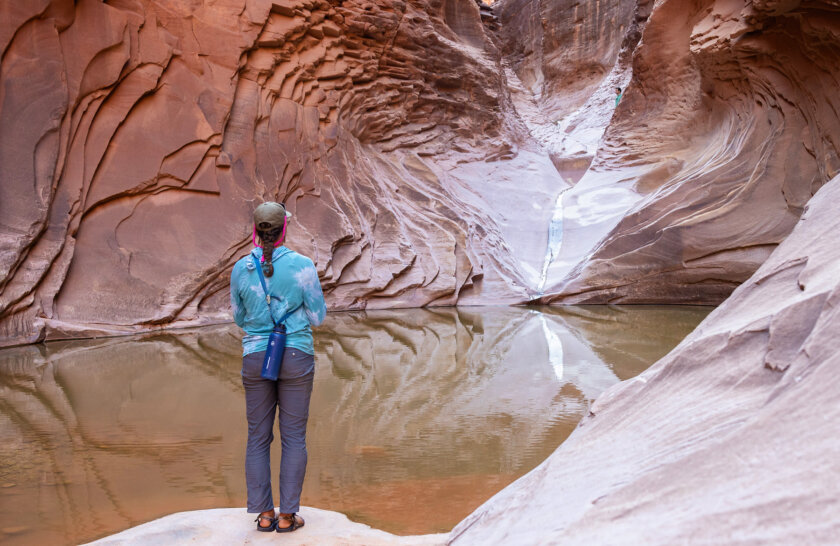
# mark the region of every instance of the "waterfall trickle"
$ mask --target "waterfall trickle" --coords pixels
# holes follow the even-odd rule
[[[549,226],[548,238],[544,263],[541,271],[539,283],[537,291],[539,297],[543,296],[549,267],[559,253],[562,244],[563,234],[563,206],[562,202],[564,193],[570,188],[565,188],[558,195],[555,202],[554,211]]]

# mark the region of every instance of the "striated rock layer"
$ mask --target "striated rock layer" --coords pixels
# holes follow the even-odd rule
[[[553,195],[558,178],[547,156],[536,154],[516,156],[525,133],[503,114],[510,110],[496,48],[486,34],[479,8],[472,0],[364,1],[238,0],[190,3],[149,0],[0,2],[2,56],[0,107],[0,307],[2,344],[147,329],[224,319],[227,315],[226,281],[233,262],[250,248],[250,210],[263,199],[284,200],[295,215],[288,245],[314,258],[331,308],[370,308],[452,304],[474,293],[489,302],[527,300],[529,277],[543,262],[545,213],[535,215],[533,204]],[[520,167],[537,175],[502,214],[485,202],[480,184],[465,185],[447,171],[459,165],[471,181],[481,180],[465,166],[476,162],[486,171],[505,158],[508,184]]]
[[[634,379],[618,384],[599,397],[573,434],[544,463],[488,501],[452,531],[449,544],[835,544],[840,532],[840,444],[837,439],[840,350],[840,250],[835,235],[840,229],[835,203],[840,199],[840,175],[817,193],[793,232],[747,282],[742,285],[669,355]]]
[[[828,1],[617,0],[499,0],[490,8],[468,0],[241,0],[178,2],[167,0],[0,0],[0,346],[69,337],[125,333],[228,319],[227,281],[231,264],[250,248],[249,213],[263,199],[283,200],[294,214],[288,245],[314,258],[332,310],[493,303],[719,303],[757,268],[792,229],[811,195],[838,171],[837,55],[840,44],[840,7]],[[626,88],[615,106],[615,86]]]
[[[837,84],[840,73],[836,61],[840,48],[840,6],[835,2],[808,1],[784,2],[769,0],[741,2],[665,0],[657,3],[647,22],[632,61],[632,78],[611,120],[592,165],[577,185],[564,194],[560,215],[563,220],[563,241],[542,301],[559,302],[683,302],[718,303],[755,271],[792,229],[813,193],[840,170]]]

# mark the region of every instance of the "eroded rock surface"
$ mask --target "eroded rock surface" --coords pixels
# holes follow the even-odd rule
[[[656,4],[633,56],[631,81],[609,125],[591,168],[576,186],[562,197],[563,243],[546,289],[546,301],[579,302],[720,302],[740,283],[750,276],[792,229],[811,195],[840,169],[838,138],[837,55],[840,50],[840,9],[834,2],[735,2],[670,0]]]
[[[487,301],[527,300],[529,276],[542,262],[545,215],[534,215],[533,202],[553,197],[558,178],[546,156],[508,161],[507,181],[521,168],[536,169],[542,178],[518,193],[526,204],[495,214],[483,199],[479,181],[467,188],[447,172],[453,166],[477,162],[483,169],[515,156],[521,139],[505,115],[510,109],[496,48],[487,35],[479,7],[472,0],[348,2],[243,0],[182,3],[142,0],[3,3],[0,142],[3,183],[0,187],[0,336],[4,344],[106,333],[117,333],[225,319],[228,269],[250,247],[249,213],[261,199],[284,200],[295,215],[288,245],[314,258],[331,308],[399,307],[454,303],[474,291]]]
[[[634,379],[610,388],[599,398],[570,438],[544,463],[491,499],[452,531],[449,544],[677,544],[834,544],[840,534],[840,448],[836,436],[836,424],[840,418],[837,333],[840,327],[840,251],[835,238],[840,228],[835,205],[840,197],[840,177],[836,177],[816,194],[792,234],[772,254],[766,262],[669,355]],[[512,518],[519,523],[513,527],[505,522]]]
[[[840,9],[832,2],[631,1],[501,0],[490,7],[467,0],[231,0],[220,2],[1,0],[0,130],[0,344],[120,333],[227,320],[227,276],[233,262],[249,249],[249,213],[261,199],[284,200],[295,215],[288,245],[314,258],[331,309],[523,302],[719,303],[757,268],[794,226],[810,196],[838,170],[837,55],[840,42]],[[626,88],[616,107],[615,86]]]

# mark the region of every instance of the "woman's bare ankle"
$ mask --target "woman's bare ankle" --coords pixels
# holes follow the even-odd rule
[[[260,514],[260,518],[270,518],[273,520],[275,517],[275,513],[273,509],[272,510],[263,512]],[[263,519],[258,519],[258,524],[260,527],[267,528],[271,526],[273,522]]]
[[[278,513],[278,527],[282,528],[286,528],[291,527],[295,523],[301,524],[304,519],[295,513]]]

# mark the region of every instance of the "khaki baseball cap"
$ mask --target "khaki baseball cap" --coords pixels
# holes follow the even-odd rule
[[[257,207],[254,212],[254,223],[258,230],[268,230],[283,227],[285,219],[292,217],[292,214],[286,210],[284,204],[273,202],[264,202]]]

